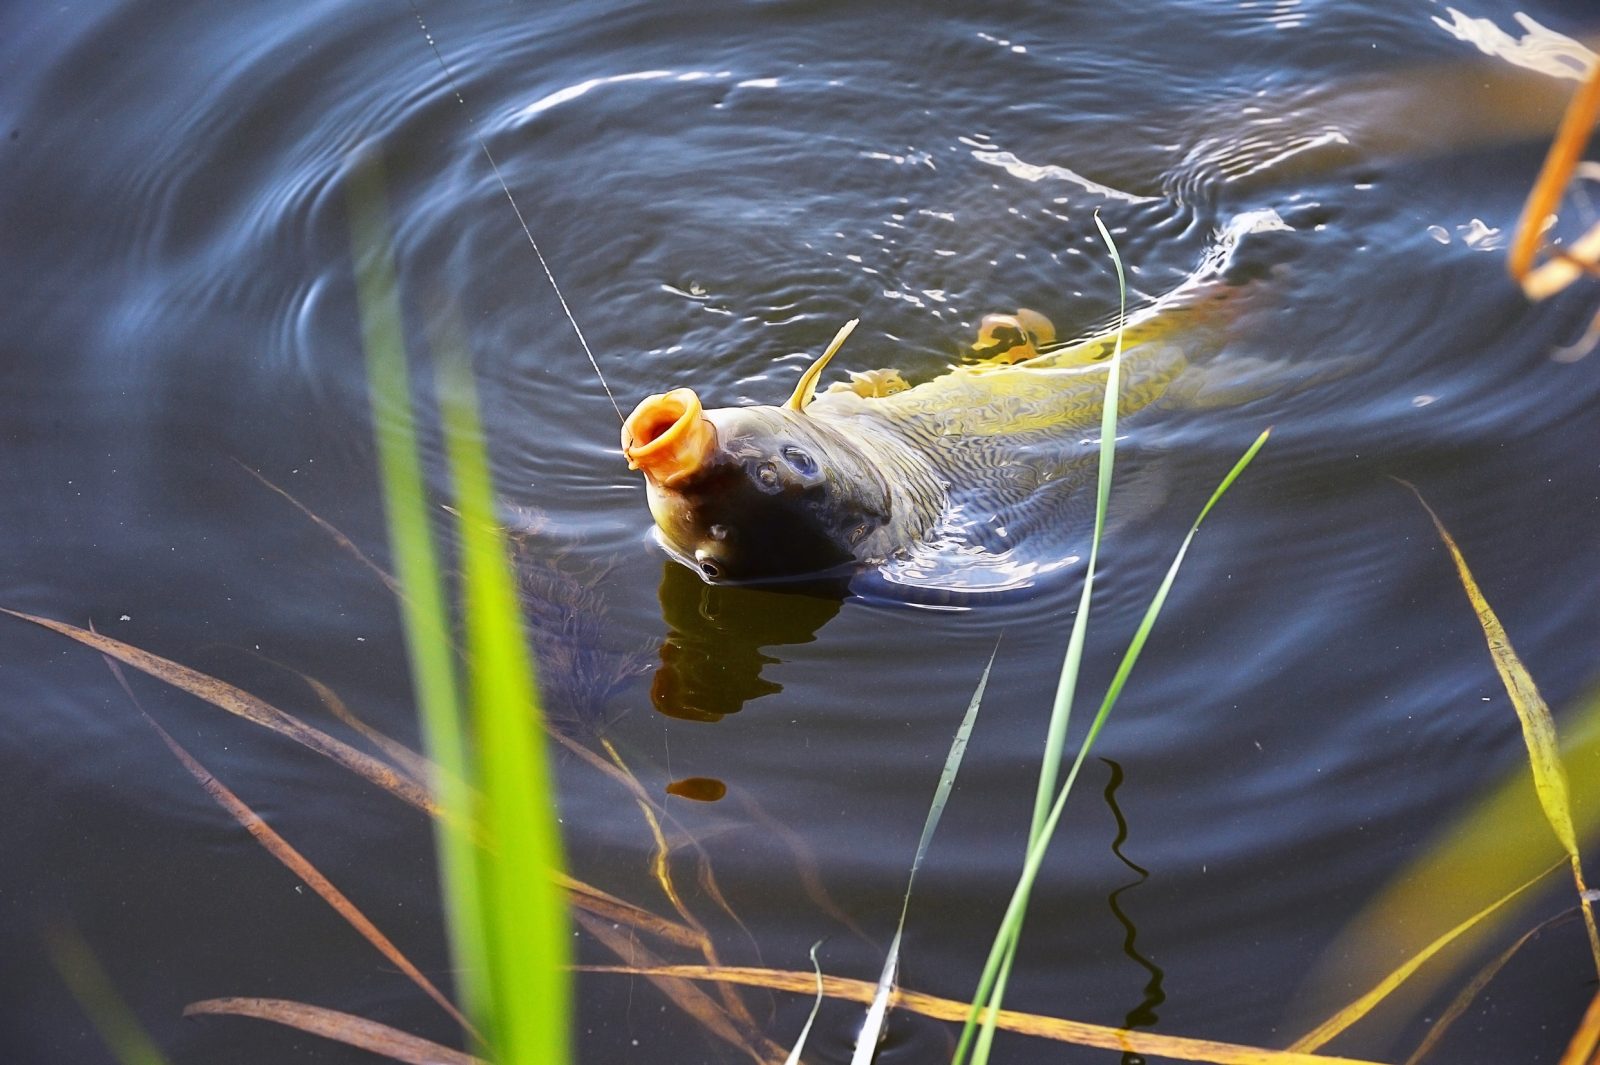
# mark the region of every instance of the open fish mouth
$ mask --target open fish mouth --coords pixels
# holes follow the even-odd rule
[[[624,422],[621,434],[622,449],[631,469],[640,469],[656,484],[668,487],[690,478],[707,464],[716,448],[716,429],[704,415],[700,399],[691,388],[677,388],[668,392],[649,396],[639,404]]]

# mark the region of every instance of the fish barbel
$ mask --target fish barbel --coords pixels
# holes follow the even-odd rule
[[[705,409],[693,389],[679,388],[643,399],[624,423],[620,440],[630,467],[643,470],[651,512],[667,549],[711,582],[785,579],[882,564],[932,540],[950,541],[952,529],[1018,538],[1050,514],[1049,502],[1084,483],[1096,442],[1082,437],[1098,430],[1117,330],[1058,345],[1049,321],[1033,311],[985,318],[975,349],[984,358],[912,387],[894,369],[859,373],[816,394],[820,372],[856,323],[848,323],[784,404]],[[1212,280],[1184,285],[1124,326],[1119,415],[1130,415],[1160,400],[1195,357],[1218,349],[1236,288]]]

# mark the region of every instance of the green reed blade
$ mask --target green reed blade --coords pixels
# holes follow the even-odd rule
[[[869,1065],[879,1042],[888,1007],[888,1001],[897,977],[900,949],[914,880],[929,848],[954,784],[975,723],[998,650],[998,641],[982,674],[947,754],[914,856],[903,897],[898,923],[874,995],[854,1049],[851,1065]]]
[[[399,597],[410,670],[425,746],[441,770],[435,783],[443,816],[435,821],[435,839],[440,858],[441,891],[449,925],[456,983],[464,1006],[487,1036],[492,1035],[486,985],[488,967],[485,928],[475,846],[466,828],[476,821],[470,782],[474,776],[453,652],[443,620],[448,617],[440,566],[432,539],[413,414],[396,276],[393,268],[382,173],[377,160],[364,160],[353,167],[348,195],[358,295],[379,465],[395,574],[404,594]]]
[[[1025,864],[985,966],[974,1004],[984,1003],[991,1008],[984,1015],[984,1030],[992,1031],[994,1013],[1000,1006],[1006,965],[1019,939],[1028,896],[1072,788],[1092,746],[1123,689],[1163,607],[1181,565],[1205,517],[1261,449],[1270,435],[1270,428],[1261,433],[1218,485],[1188,531],[1128,646],[1071,767],[1056,796],[1039,837],[1030,844]],[[989,1041],[980,1038],[973,1052],[973,1063],[986,1063]],[[954,1061],[961,1063],[969,1031],[976,1026],[971,1013]]]
[[[528,651],[504,532],[496,522],[492,484],[469,367],[463,358],[451,356],[441,360],[441,413],[458,506],[463,572],[463,604],[483,827],[496,850],[480,852],[480,871],[491,918],[486,929],[499,1060],[504,1063],[558,1063],[570,1060],[570,930],[562,894],[550,874],[564,867],[555,805],[556,791],[544,744],[534,666]]]
[[[1042,759],[1028,841],[1030,851],[1042,835],[1061,763],[1081,663],[1094,583],[1114,467],[1116,427],[1120,396],[1120,375],[1126,319],[1127,290],[1124,269],[1114,241],[1096,212],[1094,220],[1116,269],[1119,287],[1119,311],[1113,351],[1109,364],[1102,413],[1095,510],[1084,582],[1057,686]],[[1006,941],[1002,958],[985,968],[953,1061],[960,1065],[974,1037],[979,1004],[991,999],[996,1010],[1003,997],[1017,942]],[[994,1030],[992,1013],[983,1025],[976,1060],[986,1061]]]
[[[161,1052],[112,982],[88,944],[74,927],[62,925],[50,929],[46,934],[45,943],[50,961],[91,1023],[120,1065],[168,1065],[168,1060]]]
[[[1562,760],[1553,715],[1528,670],[1515,651],[1502,623],[1482,592],[1454,538],[1415,485],[1400,482],[1410,488],[1429,515],[1456,566],[1457,575],[1479,621],[1491,657],[1521,725],[1535,789],[1549,825],[1568,856],[1596,970],[1600,973],[1600,929],[1596,926],[1589,889],[1584,876],[1569,795],[1571,790]]]
[[[381,172],[370,162],[354,167],[349,196],[363,333],[386,509],[412,676],[428,753],[440,767],[436,782],[444,816],[435,822],[441,882],[458,985],[467,1008],[502,1065],[561,1065],[569,1060],[570,991],[564,969],[569,949],[563,906],[549,875],[560,868],[548,773],[537,737],[538,709],[501,535],[493,525],[492,492],[475,411],[466,389],[451,381],[443,407],[447,449],[460,500],[466,631],[472,663],[467,690],[457,674],[442,572],[432,539],[412,408],[396,278],[392,267]],[[492,841],[493,853],[477,846],[475,831]],[[470,721],[462,700],[470,692]]]

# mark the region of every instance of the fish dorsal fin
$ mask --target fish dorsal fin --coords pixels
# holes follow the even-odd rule
[[[788,401],[784,404],[785,408],[803,412],[806,406],[813,398],[817,382],[824,368],[859,323],[859,319],[853,319],[846,322],[839,330],[822,355],[805,371]]]

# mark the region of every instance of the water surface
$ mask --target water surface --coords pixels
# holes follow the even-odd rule
[[[829,973],[874,979],[947,741],[998,638],[995,678],[955,795],[912,902],[902,977],[909,988],[968,996],[1018,865],[1046,716],[1078,588],[1078,563],[1015,593],[935,611],[879,594],[841,599],[703,586],[650,542],[642,488],[617,455],[617,420],[534,257],[480,138],[548,259],[624,411],[645,394],[688,383],[712,405],[779,401],[845,318],[863,319],[840,364],[927,379],[957,357],[986,313],[1036,307],[1068,332],[1105,322],[1117,290],[1092,220],[1098,210],[1129,262],[1136,303],[1189,278],[1240,216],[1281,221],[1241,241],[1233,266],[1261,291],[1217,360],[1218,379],[1287,381],[1216,408],[1157,410],[1124,426],[1125,513],[1106,543],[1083,690],[1094,699],[1209,487],[1266,424],[1273,441],[1205,528],[1115,719],[1090,762],[1036,896],[1009,1005],[1078,1019],[1280,1047],[1337,1003],[1302,980],[1352,916],[1485,786],[1524,758],[1517,726],[1445,556],[1399,476],[1418,484],[1449,523],[1559,719],[1596,679],[1600,510],[1596,364],[1552,359],[1593,317],[1592,288],[1530,308],[1504,277],[1504,245],[1571,81],[1551,35],[1593,32],[1581,4],[1024,3],[932,10],[912,4],[423,5],[444,71],[406,4],[348,1],[232,7],[118,1],[0,13],[1,420],[6,450],[0,605],[99,628],[326,722],[295,670],[318,678],[384,731],[416,740],[393,599],[371,572],[247,470],[257,470],[384,562],[345,199],[353,152],[383,159],[408,329],[424,372],[430,326],[462,322],[478,373],[502,501],[517,529],[549,700],[580,743],[607,738],[707,855],[743,929],[695,890],[691,856],[677,868],[727,961],[802,970],[817,938]],[[451,1042],[450,1022],[218,811],[153,736],[95,655],[11,621],[0,657],[0,1044],[8,1061],[110,1061],[43,957],[39,930],[54,919],[76,925],[174,1062],[356,1062],[362,1054],[249,1021],[179,1017],[186,1002],[233,993],[315,1001]],[[148,680],[133,680],[142,705],[337,882],[430,974],[448,979],[427,824],[416,814],[304,751]],[[1441,1052],[1455,1062],[1553,1061],[1594,987],[1571,926],[1526,948]],[[640,980],[582,977],[577,1029],[583,1061],[742,1061]],[[567,755],[559,795],[574,874],[665,913],[647,869],[651,836],[625,791]],[[1389,1061],[1406,1055],[1449,994],[1337,1049]],[[945,1029],[900,1016],[881,1061],[939,1061]],[[816,1061],[846,1061],[859,1012],[830,1005],[813,1040]],[[766,1033],[782,1043],[800,1028],[805,1002],[752,996]],[[710,805],[667,794],[668,783],[695,776],[727,785]],[[1062,1048],[1014,1039],[1006,1061],[1060,1060]],[[1518,928],[1568,904],[1553,887]],[[615,959],[583,937],[584,961]]]

